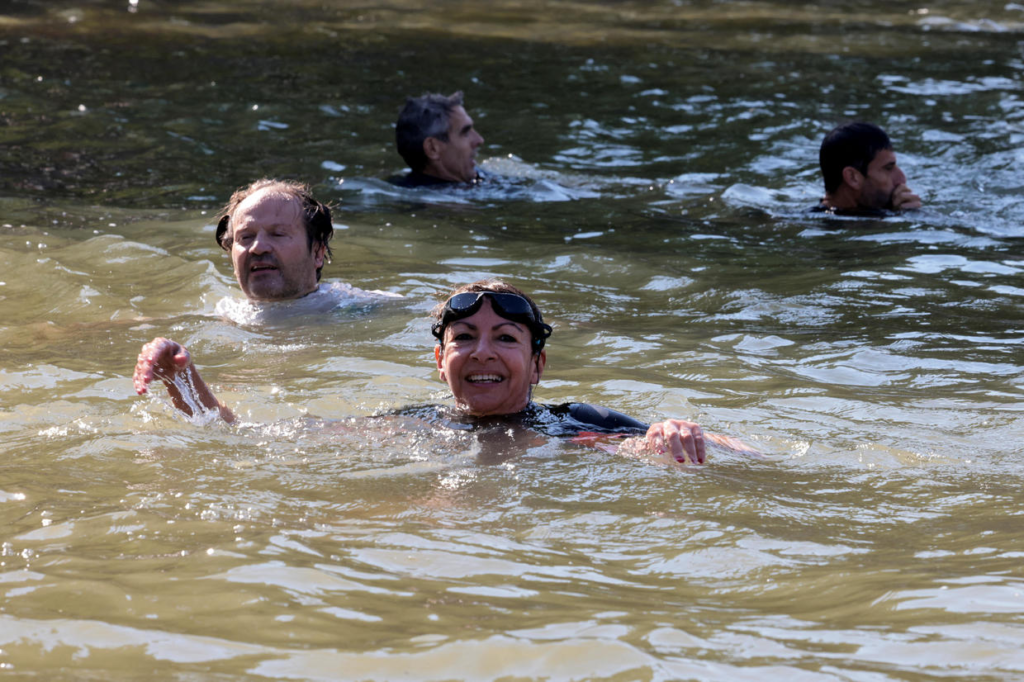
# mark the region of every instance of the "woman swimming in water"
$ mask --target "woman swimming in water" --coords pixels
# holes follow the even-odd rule
[[[544,405],[532,401],[532,387],[540,381],[546,362],[545,344],[553,329],[543,322],[541,311],[527,295],[513,286],[497,280],[483,280],[454,289],[445,302],[432,310],[432,332],[436,339],[435,358],[441,380],[447,383],[455,399],[454,407],[428,406],[406,408],[394,414],[423,419],[449,428],[466,429],[494,427],[528,429],[555,436],[574,436],[597,433],[629,438],[620,442],[620,453],[669,455],[677,462],[702,464],[707,460],[706,445],[709,441],[737,451],[755,454],[753,450],[736,439],[704,432],[697,423],[672,418],[650,425],[607,408],[578,403]],[[202,379],[186,348],[170,340],[159,338],[143,346],[135,369],[134,382],[138,394],[145,394],[153,378],[159,378],[167,388],[175,407],[191,416],[199,408],[218,411],[227,422],[235,421],[234,413],[219,401]],[[185,394],[176,378],[183,377],[193,390]]]

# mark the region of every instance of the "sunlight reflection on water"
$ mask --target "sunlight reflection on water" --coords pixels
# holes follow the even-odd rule
[[[1018,520],[1024,448],[1022,337],[1021,8],[1013,3],[956,3],[906,10],[871,1],[852,7],[758,3],[422,3],[46,3],[28,0],[0,16],[0,307],[0,433],[3,437],[0,664],[20,675],[122,677],[128,668],[166,677],[317,679],[722,679],[790,676],[829,679],[951,676],[1010,680],[1022,674]],[[756,445],[765,461],[715,449],[706,468],[621,458],[584,445],[539,437],[436,430],[386,416],[399,407],[448,401],[435,372],[427,311],[451,285],[486,276],[506,277],[534,294],[555,330],[537,400],[604,403],[647,420],[678,415]],[[245,304],[213,235],[214,213],[235,188],[262,174],[304,179],[334,205],[336,261],[325,268],[326,304],[276,317]],[[808,214],[821,193],[816,148],[830,126],[851,116],[884,124],[924,210],[862,221]],[[478,161],[491,178],[472,190],[409,191],[386,182],[404,169],[393,149],[393,121],[404,97],[427,89],[462,90],[486,142]],[[181,418],[162,397],[136,398],[128,379],[140,344],[159,334],[186,343],[218,393],[242,418],[239,426]],[[403,295],[395,302],[363,298],[349,287]]]

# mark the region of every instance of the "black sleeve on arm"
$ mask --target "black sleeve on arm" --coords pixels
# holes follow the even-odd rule
[[[573,403],[568,405],[568,411],[570,416],[577,421],[604,431],[623,432],[647,431],[648,425],[636,419],[622,413],[603,407],[580,403]]]

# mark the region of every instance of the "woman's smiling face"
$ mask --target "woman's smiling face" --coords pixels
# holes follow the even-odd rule
[[[460,409],[474,416],[513,414],[524,409],[529,402],[531,385],[538,383],[546,361],[546,354],[542,351],[535,355],[532,350],[532,338],[530,330],[523,324],[506,319],[495,312],[490,299],[485,297],[479,310],[471,316],[454,321],[445,328],[443,349],[439,346],[435,351],[440,378],[448,384]]]

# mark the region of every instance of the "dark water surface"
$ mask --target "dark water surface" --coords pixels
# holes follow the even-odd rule
[[[1024,317],[1024,209],[1021,177],[1024,5],[1002,2],[413,2],[37,2],[0,2],[0,593],[0,666],[26,679],[723,680],[1012,680],[1024,677]],[[555,329],[539,399],[603,403],[646,419],[680,416],[741,437],[769,453],[765,462],[717,451],[703,469],[678,469],[535,437],[493,442],[470,434],[407,430],[363,418],[379,410],[448,399],[434,375],[427,313],[439,291],[482,276],[504,276],[534,293]],[[228,260],[214,245],[212,216],[235,188],[265,174],[304,180],[337,205],[336,256],[325,277],[404,295],[405,301],[260,323],[216,315],[217,302],[237,296]],[[925,210],[883,220],[826,219],[806,213],[821,195],[816,149],[830,127],[851,117],[884,125]],[[411,192],[383,181],[404,168],[393,148],[393,122],[406,95],[461,89],[485,142],[479,160],[501,180],[471,191]],[[135,398],[129,380],[139,345],[159,334],[186,342],[243,425],[191,422],[174,415],[164,399]]]

